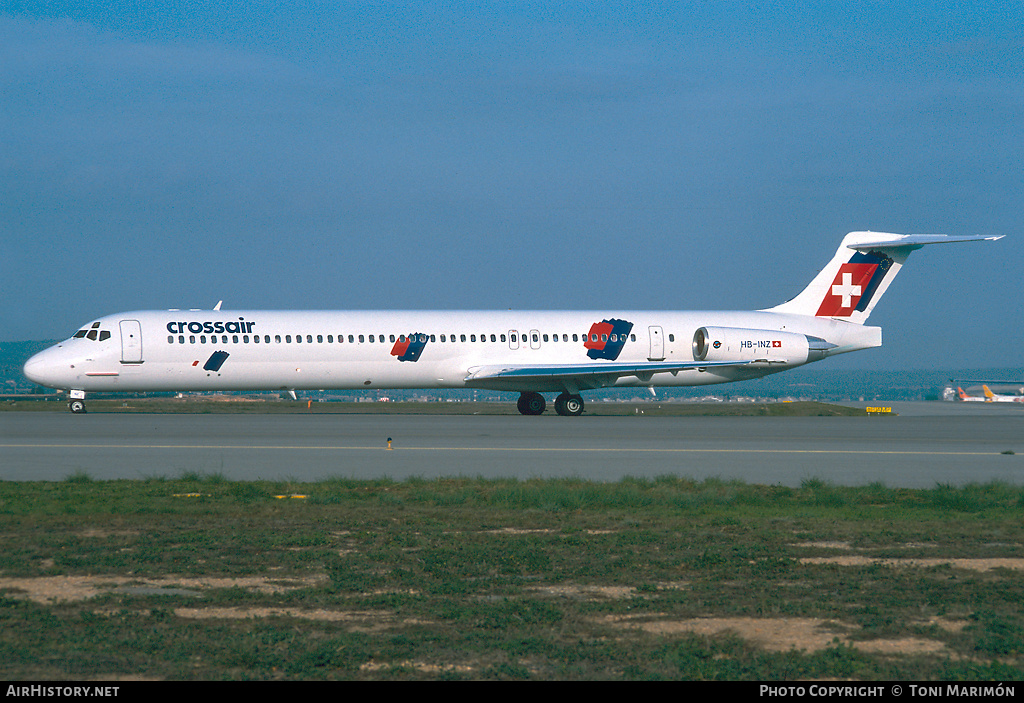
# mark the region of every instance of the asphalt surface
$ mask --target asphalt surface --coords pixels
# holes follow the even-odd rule
[[[625,417],[357,415],[207,415],[0,412],[0,480],[61,480],[81,471],[95,479],[172,477],[194,472],[241,480],[263,479],[313,481],[329,477],[405,479],[411,477],[576,477],[604,481],[671,474],[699,479],[710,477],[795,486],[810,478],[842,485],[862,485],[877,481],[893,487],[931,487],[942,482],[955,485],[996,480],[1024,484],[1024,408],[952,403],[891,403],[892,416],[784,418],[760,417]]]

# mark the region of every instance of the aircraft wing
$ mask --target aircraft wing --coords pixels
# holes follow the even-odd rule
[[[643,383],[649,382],[653,374],[666,372],[675,374],[683,370],[730,366],[735,367],[750,364],[752,360],[738,361],[713,361],[610,363],[551,365],[487,365],[470,368],[465,380],[466,387],[500,390],[567,390],[571,392],[613,386],[619,378],[635,377]]]

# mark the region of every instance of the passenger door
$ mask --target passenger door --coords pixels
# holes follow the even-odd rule
[[[143,364],[142,334],[140,321],[134,320],[122,320],[120,323],[120,328],[122,352],[121,362],[124,364]]]

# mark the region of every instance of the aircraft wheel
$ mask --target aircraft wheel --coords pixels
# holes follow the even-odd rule
[[[517,407],[520,413],[526,415],[539,415],[544,412],[546,405],[545,399],[538,393],[528,392],[530,393],[522,393],[517,403]]]
[[[583,413],[584,406],[584,402],[581,396],[577,394],[567,396],[563,402],[564,414],[571,416],[577,416]]]
[[[568,394],[566,393],[560,393],[556,398],[554,402],[554,407],[557,414],[561,416],[567,415],[565,407],[565,400]]]
[[[563,391],[555,400],[555,409],[558,414],[564,416],[578,416],[583,412],[584,404],[582,397],[577,394],[570,394]]]
[[[69,401],[68,405],[69,409],[72,413],[85,413],[86,411],[84,401],[78,399]]]

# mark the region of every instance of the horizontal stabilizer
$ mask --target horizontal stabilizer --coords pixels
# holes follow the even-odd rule
[[[981,235],[959,236],[918,234],[916,235],[896,235],[895,239],[847,244],[847,248],[863,251],[869,251],[873,249],[878,249],[904,247],[915,249],[922,247],[928,244],[979,241],[996,241],[1006,235]]]

